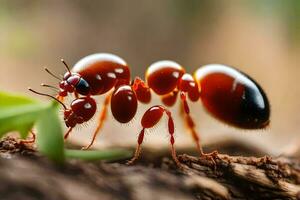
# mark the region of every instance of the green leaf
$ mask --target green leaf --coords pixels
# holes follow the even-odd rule
[[[65,154],[67,158],[78,159],[89,161],[102,160],[106,160],[110,161],[122,159],[129,158],[132,156],[132,152],[127,150],[118,149],[112,150],[108,150],[102,151],[104,150],[99,151],[93,150],[76,150],[66,149],[65,152]]]
[[[40,152],[45,155],[49,158],[59,163],[63,162],[65,157],[64,152],[64,142],[62,130],[60,121],[58,117],[58,104],[57,102],[53,102],[48,109],[43,112],[40,116],[36,123],[37,133],[37,147]]]
[[[14,107],[19,105],[32,104],[38,104],[38,101],[31,99],[31,98],[20,95],[11,94],[1,91],[0,92],[0,108],[5,107]]]
[[[39,117],[40,115],[47,107],[39,102],[27,97],[18,95],[14,95],[2,92],[0,92],[0,138],[6,133],[12,131],[19,131],[22,138],[26,138],[30,129],[31,129],[34,123]]]
[[[86,160],[90,161],[95,160],[112,160],[123,159],[131,156],[133,154],[126,150],[93,151],[71,150],[64,150],[64,145],[63,134],[60,121],[58,117],[58,108],[59,104],[55,101],[47,105],[46,105],[27,97],[0,92],[0,138],[6,133],[12,131],[19,131],[22,138],[26,138],[33,125],[36,125],[37,131],[36,141],[39,152],[53,160],[60,163],[64,161],[65,157]]]

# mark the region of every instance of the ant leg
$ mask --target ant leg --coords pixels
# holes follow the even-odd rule
[[[129,165],[132,164],[137,160],[141,153],[141,145],[143,141],[144,137],[145,128],[143,128],[140,133],[138,137],[138,142],[134,155],[134,157],[126,163]]]
[[[171,112],[166,109],[164,109],[166,114],[167,114],[168,118],[168,129],[170,136],[171,152],[171,156],[172,154],[173,159],[180,168],[182,168],[182,164],[179,161],[177,157],[177,155],[174,145],[175,141],[174,136],[174,132],[175,128],[174,125],[174,121],[171,115]]]
[[[22,144],[26,144],[35,143],[36,137],[36,135],[31,129],[30,132],[32,136],[32,138],[30,139],[21,140],[20,143]]]
[[[85,147],[82,148],[82,150],[86,150],[90,148],[93,145],[96,138],[101,128],[102,128],[105,121],[107,117],[107,113],[108,105],[110,100],[111,94],[107,96],[106,96],[103,104],[102,111],[101,110],[99,121],[95,131],[94,132],[93,137],[90,143],[90,144]]]
[[[74,127],[70,127],[67,131],[64,136],[64,140],[66,140],[71,132],[73,128]]]
[[[182,92],[180,94],[180,98],[182,102],[183,112],[182,114],[185,114],[184,118],[186,123],[192,134],[192,137],[194,141],[196,144],[197,151],[198,151],[201,157],[206,156],[214,156],[218,154],[218,152],[216,151],[211,152],[213,153],[208,153],[208,154],[203,152],[203,150],[202,146],[200,142],[200,138],[199,138],[198,134],[195,129],[195,123],[191,116],[190,115],[190,111],[186,98],[186,93]]]
[[[180,94],[180,98],[182,102],[183,111],[185,111],[182,114],[184,113],[185,114],[184,118],[186,123],[192,134],[192,137],[196,145],[197,150],[202,157],[203,153],[204,155],[202,147],[200,143],[200,139],[195,129],[195,125],[194,121],[190,115],[190,111],[186,98],[186,93],[182,92]]]
[[[126,164],[131,164],[136,160],[137,160],[140,154],[141,150],[141,145],[143,141],[144,136],[144,132],[146,128],[151,128],[157,124],[160,120],[163,114],[165,113],[168,117],[168,131],[170,135],[171,153],[172,156],[174,160],[179,167],[181,167],[181,164],[178,159],[174,145],[175,141],[174,136],[174,122],[171,114],[172,113],[162,106],[158,105],[154,106],[153,106],[146,111],[143,116],[141,120],[141,124],[143,128],[139,135],[138,139],[138,143],[134,157]]]

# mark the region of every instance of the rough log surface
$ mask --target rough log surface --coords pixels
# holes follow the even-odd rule
[[[57,166],[38,154],[30,146],[22,145],[10,137],[0,142],[0,181],[0,199],[11,200],[20,200],[44,199],[48,200],[83,199],[95,200],[116,199],[142,200],[163,199],[255,199],[300,199],[300,163],[298,159],[282,158],[272,159],[268,157],[261,158],[230,156],[222,154],[214,158],[215,163],[210,160],[180,154],[179,158],[184,166],[183,170],[178,169],[170,159],[163,153],[156,157],[149,151],[143,153],[151,157],[144,157],[137,165],[129,166],[125,165],[123,161],[113,163],[97,162],[84,162],[75,160],[69,161],[64,166]]]

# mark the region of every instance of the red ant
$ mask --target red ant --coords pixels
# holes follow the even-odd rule
[[[130,84],[130,71],[128,66],[124,60],[117,56],[111,54],[101,53],[87,56],[74,65],[72,72],[67,64],[62,60],[68,71],[65,74],[62,79],[51,73],[47,68],[46,71],[51,75],[60,80],[58,96],[54,98],[64,106],[64,120],[66,125],[69,129],[65,135],[65,140],[76,125],[89,121],[94,115],[96,111],[96,102],[92,96],[106,94],[105,99],[97,126],[90,144],[82,149],[87,149],[91,147],[106,118],[108,105],[110,104],[113,116],[119,123],[128,123],[135,116],[139,102],[147,104],[151,99],[151,91],[160,96],[164,105],[156,105],[149,108],[144,114],[141,120],[142,129],[139,134],[137,144],[138,142],[134,157],[127,163],[133,163],[139,156],[146,129],[153,127],[158,123],[165,113],[168,118],[168,130],[170,137],[171,150],[174,161],[180,166],[174,146],[175,141],[174,136],[174,123],[171,112],[166,108],[174,105],[179,94],[182,103],[183,117],[191,132],[200,156],[210,157],[218,152],[207,154],[203,152],[198,135],[195,129],[195,125],[194,121],[190,115],[188,100],[195,102],[201,99],[204,106],[209,113],[216,118],[226,123],[239,128],[248,129],[257,129],[266,127],[269,123],[270,110],[268,100],[264,92],[261,88],[255,81],[245,74],[233,68],[219,64],[214,64],[206,65],[196,70],[193,76],[185,72],[184,68],[176,62],[170,61],[159,61],[151,65],[146,72],[146,82],[137,77]],[[75,97],[69,109],[64,105],[62,101],[69,93],[73,93]],[[52,96],[32,91],[41,95]],[[53,87],[48,85],[42,86]],[[109,91],[113,89],[113,93]]]

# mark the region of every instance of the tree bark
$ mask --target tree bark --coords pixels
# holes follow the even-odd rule
[[[180,155],[179,160],[184,165],[183,169],[179,169],[170,158],[165,157],[164,153],[156,153],[148,149],[144,150],[144,155],[151,155],[151,158],[146,156],[135,165],[131,166],[124,165],[125,161],[111,163],[103,162],[86,162],[75,160],[68,161],[62,166],[58,166],[38,154],[32,147],[21,144],[10,137],[0,142],[0,199],[10,200],[15,199],[44,199],[48,200],[83,199],[96,200],[117,199],[142,200],[163,199],[232,199],[300,199],[300,160],[284,157],[273,159],[266,157],[259,158],[253,157],[230,156],[222,154],[215,156],[213,160],[185,155]]]
[[[269,157],[262,157],[262,158],[221,155],[216,156],[213,161],[201,158],[198,158],[186,155],[179,156],[181,163],[185,163],[185,167],[184,171],[190,178],[190,184],[200,189],[200,196],[213,199],[300,199],[300,174],[299,161],[286,158],[281,158],[273,159]]]

